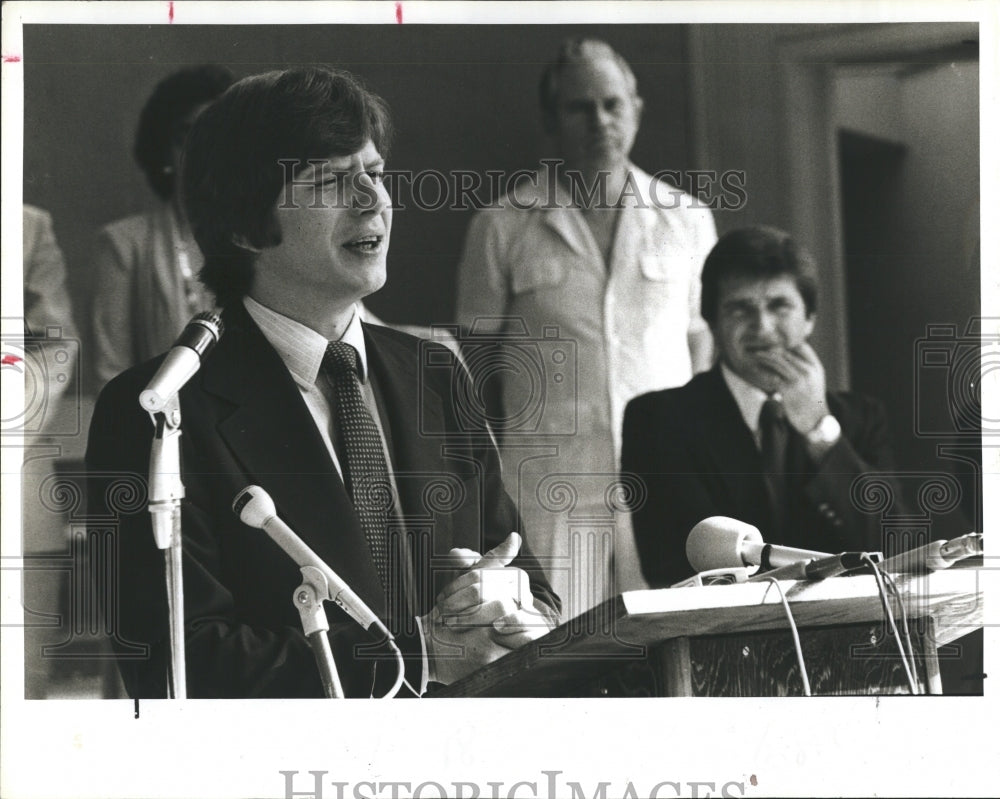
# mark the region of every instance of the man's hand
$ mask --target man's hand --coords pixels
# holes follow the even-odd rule
[[[826,400],[825,370],[816,353],[808,343],[804,343],[791,349],[776,349],[760,353],[758,357],[761,364],[777,378],[776,388],[781,393],[782,403],[789,423],[799,432],[804,434],[814,429],[821,419],[830,413]]]
[[[428,656],[430,680],[448,684],[513,650],[547,633],[552,627],[551,614],[535,608],[527,573],[509,565],[520,549],[521,537],[512,532],[505,541],[484,555],[465,549],[453,549],[448,553],[456,568],[466,570],[440,592],[433,610],[421,619]]]

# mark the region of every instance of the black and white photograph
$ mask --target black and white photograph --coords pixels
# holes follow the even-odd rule
[[[987,529],[997,522],[1000,347],[997,124],[997,8],[990,3],[728,2],[8,2],[3,5],[2,795],[6,797],[538,798],[995,795],[995,573]]]

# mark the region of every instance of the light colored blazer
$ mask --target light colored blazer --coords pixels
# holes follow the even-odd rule
[[[64,257],[55,237],[50,213],[26,203],[23,207],[23,274],[24,332],[33,342],[23,350],[27,365],[25,372],[25,406],[23,418],[24,432],[44,432],[59,424],[61,403],[72,380],[78,357],[79,345],[66,283],[66,269]],[[41,362],[30,363],[31,357],[41,357]]]
[[[211,310],[214,305],[210,295],[196,278],[204,260],[193,239],[179,235],[179,226],[169,205],[163,204],[152,210],[107,224],[98,234],[94,256],[94,290],[92,308],[92,325],[95,354],[92,360],[98,388],[127,368],[162,353],[170,347],[191,316],[202,310]],[[185,278],[181,265],[186,257],[192,279]]]
[[[66,271],[64,258],[55,238],[50,214],[45,210],[25,204],[23,208],[23,247],[24,313],[26,325],[34,336],[45,336],[48,328],[59,327],[64,337],[76,337],[76,332],[66,285]]]

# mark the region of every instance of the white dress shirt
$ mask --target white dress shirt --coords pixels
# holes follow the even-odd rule
[[[761,447],[761,434],[759,421],[762,408],[769,395],[761,389],[751,384],[742,378],[722,363],[721,368],[723,378],[738,407],[744,421],[750,430],[759,450]],[[772,397],[780,402],[782,395],[775,393]]]

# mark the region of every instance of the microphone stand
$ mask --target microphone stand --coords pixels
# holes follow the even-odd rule
[[[332,699],[344,699],[344,693],[335,664],[327,635],[329,625],[323,605],[324,601],[333,599],[327,579],[321,570],[312,566],[304,566],[300,569],[304,582],[293,592],[293,602],[299,613],[304,632],[311,645],[324,688],[325,696]]]
[[[172,698],[186,699],[186,683],[182,565],[182,545],[180,505],[185,493],[181,478],[180,457],[181,414],[179,400],[175,393],[159,412],[150,413],[155,429],[150,456],[148,505],[156,544],[164,553],[171,650],[171,678]]]

